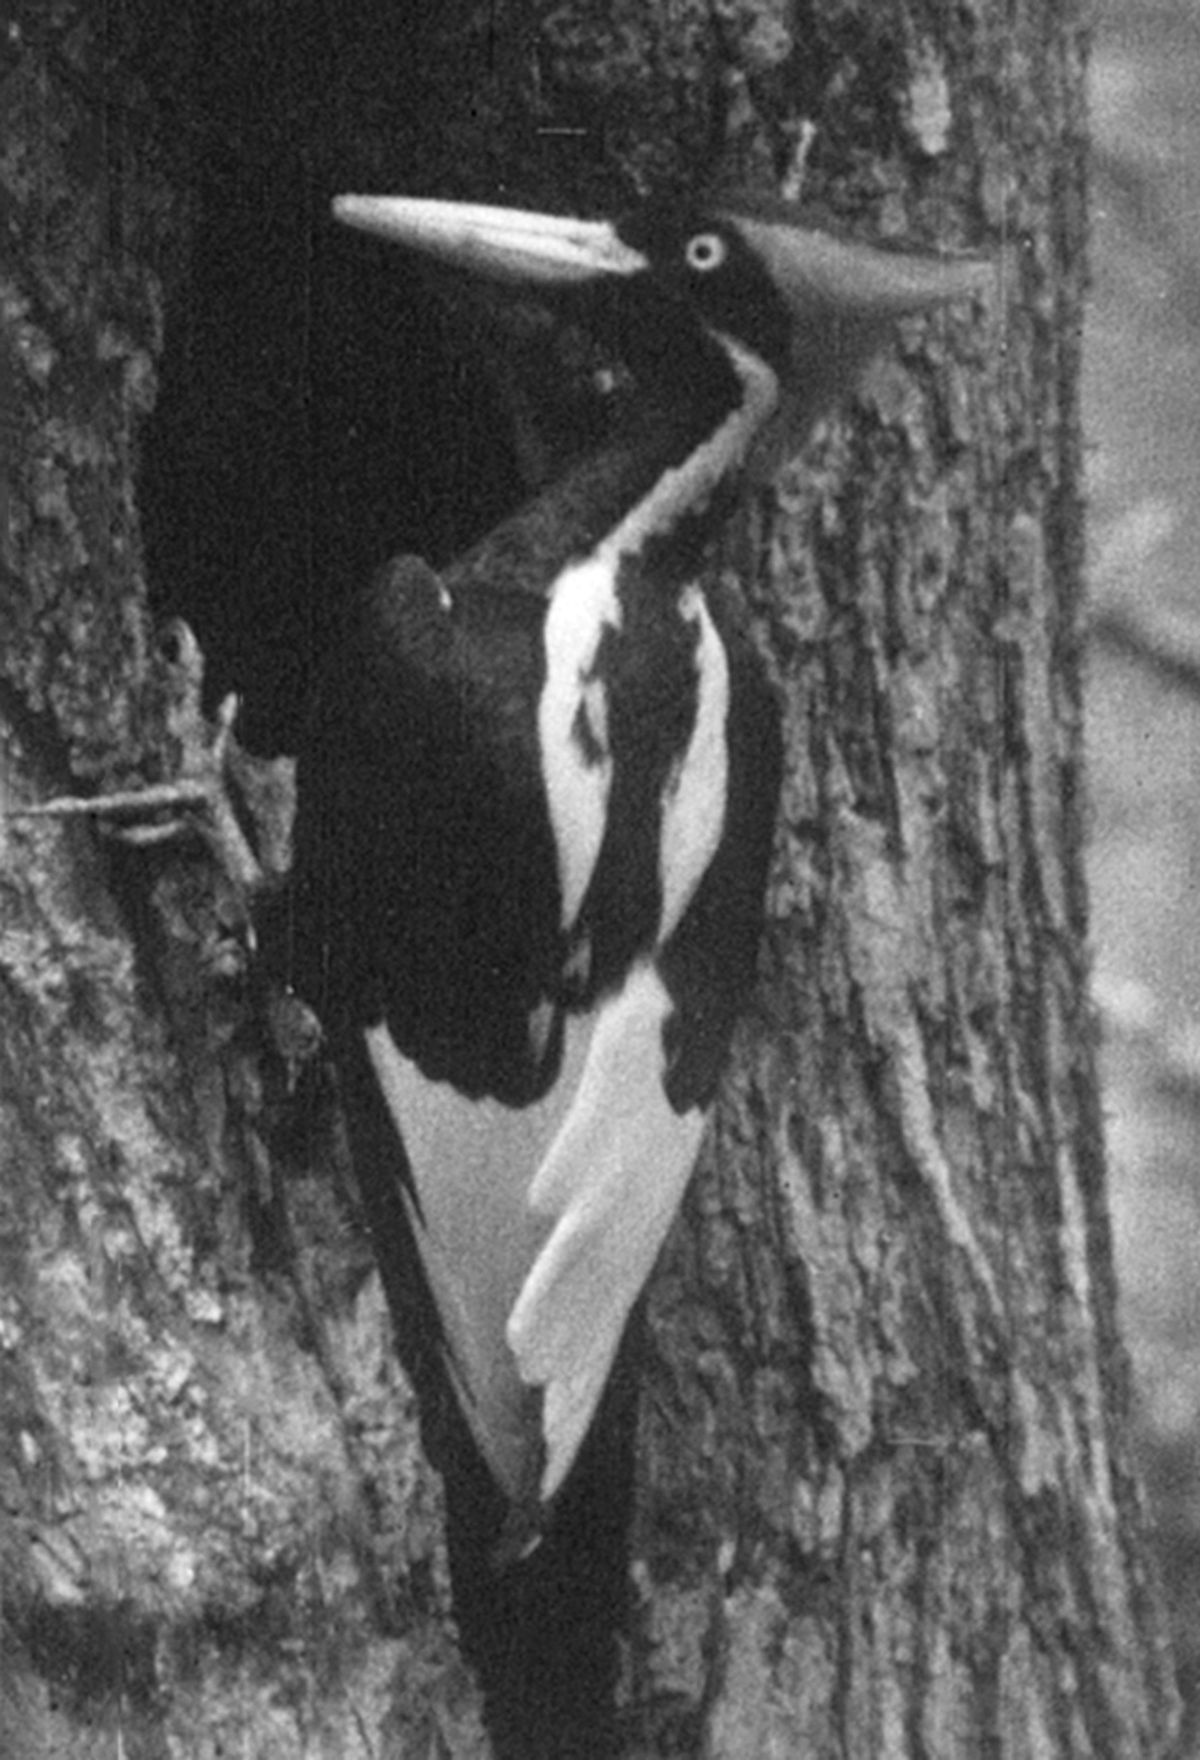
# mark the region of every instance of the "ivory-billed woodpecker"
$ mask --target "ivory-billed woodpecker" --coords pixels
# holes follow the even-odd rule
[[[390,1264],[415,1240],[441,1367],[488,1472],[530,1543],[573,1471],[626,1324],[682,1198],[736,1021],[753,983],[781,767],[777,706],[749,642],[704,568],[708,543],[735,505],[738,483],[772,432],[798,447],[903,315],[971,294],[991,272],[977,260],[898,255],[809,230],[781,203],[649,204],[612,223],[434,201],[343,195],[334,206],[341,221],[465,268],[559,297],[625,361],[637,390],[620,431],[440,575],[413,556],[391,562],[360,596],[325,673],[298,775],[295,888],[323,965],[319,1006],[341,1066],[351,1140],[393,1306],[411,1312],[410,1292]]]

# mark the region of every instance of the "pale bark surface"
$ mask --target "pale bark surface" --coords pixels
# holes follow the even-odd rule
[[[212,33],[132,6],[39,7],[10,32],[0,85],[6,498],[0,586],[0,713],[10,802],[169,763],[177,684],[154,651],[133,480],[138,431],[154,397],[164,321],[187,298],[212,155],[328,180],[482,189],[499,166],[519,195],[605,202],[619,186],[698,175],[785,182],[811,123],[805,190],[874,235],[1007,251],[1003,290],[986,319],[963,312],[909,331],[868,381],[851,419],[757,499],[722,559],[744,584],[786,706],[789,763],[759,993],[682,1225],[652,1293],[627,1697],[631,1755],[1128,1757],[1166,1755],[1173,1692],[1129,1456],[1129,1384],[1116,1328],[1092,1032],[1087,1003],[1078,630],[1082,555],[1077,366],[1084,249],[1081,27],[1072,6],[449,6],[430,23],[301,44],[295,10],[262,2]],[[472,1688],[453,1647],[432,1481],[324,1117],[307,1131],[251,1030],[235,917],[202,851],[118,857],[78,825],[6,821],[0,866],[0,1754],[339,1758],[485,1753]],[[279,73],[250,104],[246,56]]]

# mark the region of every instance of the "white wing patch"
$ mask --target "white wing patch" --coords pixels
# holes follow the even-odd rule
[[[424,1268],[446,1333],[449,1363],[464,1414],[498,1483],[514,1501],[527,1496],[531,1466],[545,1448],[540,1497],[549,1500],[561,1487],[594,1416],[630,1311],[653,1265],[691,1174],[706,1120],[698,1109],[679,1115],[666,1100],[663,1027],[674,1005],[653,966],[642,963],[593,1016],[570,1020],[560,1079],[544,1101],[515,1110],[490,1100],[470,1102],[446,1084],[430,1082],[397,1048],[385,1025],[369,1028],[364,1041],[390,1112],[404,1141],[420,1205],[408,1207]],[[534,1388],[542,1390],[540,1432],[535,1424]]]
[[[390,1113],[405,1146],[421,1210],[408,1203],[414,1235],[443,1326],[460,1403],[480,1449],[501,1486],[515,1501],[527,1491],[531,1465],[540,1451],[535,1406],[505,1343],[506,1320],[547,1233],[547,1223],[529,1207],[530,1186],[559,1130],[585,1066],[591,1034],[591,1019],[569,1020],[562,1068],[556,1085],[541,1102],[518,1111],[492,1100],[470,1101],[445,1083],[429,1081],[398,1049],[384,1024],[365,1032],[368,1053]]]
[[[549,812],[558,856],[563,929],[572,927],[593,874],[603,838],[612,773],[603,685],[593,677],[597,652],[606,626],[619,627],[621,616],[612,566],[598,557],[567,570],[558,581],[547,614],[544,633],[547,671],[538,713],[538,733]],[[581,716],[588,732],[585,743],[578,736]]]
[[[696,656],[698,694],[695,721],[688,747],[664,791],[660,840],[660,878],[662,901],[659,943],[671,936],[717,850],[724,824],[728,776],[726,729],[730,697],[729,669],[724,647],[699,588],[692,586],[680,598],[680,616],[700,625]]]
[[[601,1005],[576,1096],[530,1191],[530,1204],[553,1225],[508,1321],[507,1336],[523,1381],[542,1388],[546,1460],[540,1495],[548,1500],[559,1489],[590,1426],[630,1311],[649,1274],[691,1174],[705,1124],[703,1112],[675,1113],[666,1098],[663,1026],[674,1005],[652,965],[636,966],[621,991]]]

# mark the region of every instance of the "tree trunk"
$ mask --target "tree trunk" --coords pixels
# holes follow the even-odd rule
[[[1005,265],[993,311],[910,325],[844,419],[758,497],[725,547],[784,701],[789,758],[759,989],[699,1172],[651,1291],[623,1723],[631,1756],[1148,1756],[1168,1753],[1175,1703],[1130,1456],[1128,1371],[1117,1334],[1086,958],[1078,634],[1083,553],[1077,361],[1083,279],[1083,32],[1074,6],[1046,0],[928,10],[908,0],[813,0],[801,6],[453,5],[415,10],[290,4],[67,6],[14,14],[0,64],[10,265],[3,276],[6,517],[0,602],[0,697],[8,805],[169,771],[190,729],[187,664],[154,649],[153,621],[182,612],[207,653],[210,697],[244,691],[243,740],[261,752],[288,750],[328,592],[399,547],[441,560],[509,505],[538,446],[497,443],[504,393],[483,385],[388,264],[351,274],[321,219],[336,188],[411,189],[601,207],[638,188],[724,177],[814,196],[865,235],[992,249]],[[256,1035],[245,928],[199,843],[123,852],[71,820],[0,820],[0,1194],[3,1200],[0,1752],[15,1757],[484,1755],[476,1691],[455,1650],[437,1505],[319,1077],[290,1072]]]

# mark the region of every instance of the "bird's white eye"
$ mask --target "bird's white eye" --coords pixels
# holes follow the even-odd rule
[[[715,232],[705,232],[694,235],[685,246],[685,260],[689,268],[704,273],[711,272],[723,264],[727,255],[727,246],[720,234]]]

